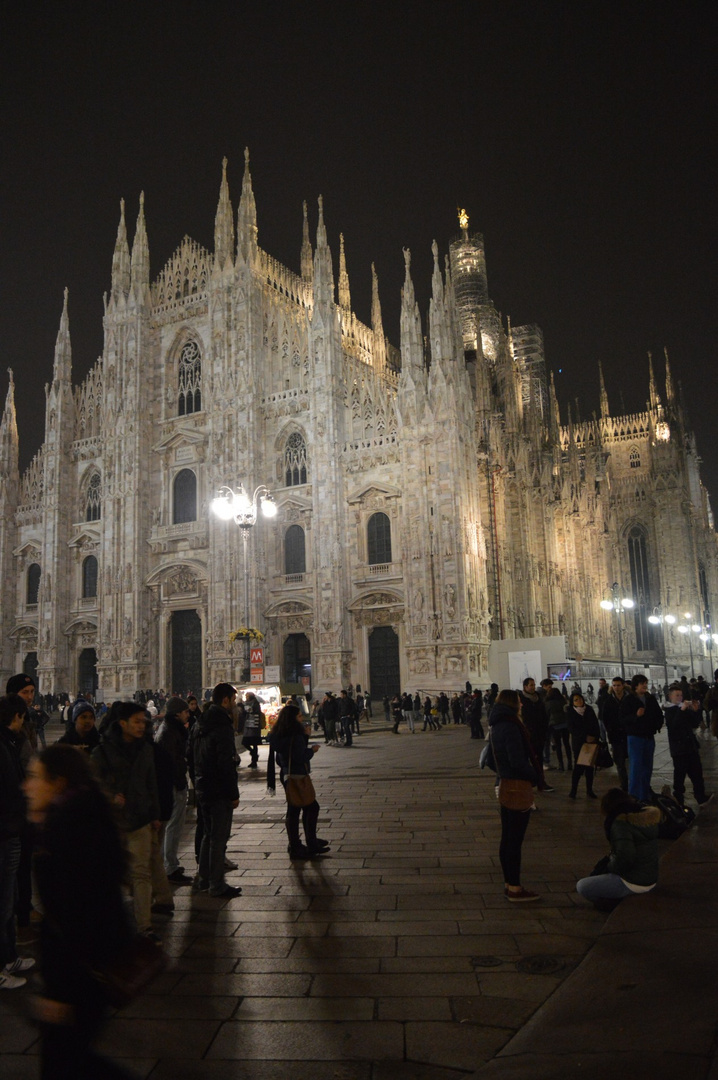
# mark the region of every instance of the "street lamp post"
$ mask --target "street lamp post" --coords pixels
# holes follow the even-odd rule
[[[691,634],[701,634],[702,628],[699,624],[693,624],[688,622],[677,626],[679,632],[687,636],[689,650],[691,669],[691,678],[695,678],[694,656],[693,651]],[[693,618],[691,613],[684,613],[684,618],[689,621]]]
[[[665,631],[665,625],[674,625],[677,620],[675,615],[663,613],[662,604],[654,608],[652,615],[648,616],[648,621],[654,625],[661,625],[662,631],[663,660],[665,683],[664,682],[665,691],[667,694],[668,680],[667,655]]]
[[[217,495],[211,504],[212,511],[220,520],[227,521],[233,520],[241,531],[243,546],[244,592],[244,616],[247,627],[251,626],[249,606],[249,587],[250,575],[248,546],[249,534],[257,520],[259,509],[266,518],[274,518],[277,513],[277,508],[270,490],[265,485],[258,485],[250,499],[241,482],[237,491],[226,485],[219,488]],[[244,667],[246,671],[249,667],[249,657],[250,641],[247,637],[245,646]]]
[[[718,635],[713,634],[711,624],[710,612],[707,609],[704,614],[705,620],[705,624],[704,631],[701,635],[701,639],[707,647],[709,656],[710,674],[711,682],[713,679],[714,673],[712,656],[713,648],[713,642],[718,640]]]
[[[622,589],[616,581],[610,586],[611,592],[611,599],[606,598],[600,601],[601,608],[607,611],[613,611],[616,618],[616,627],[618,639],[620,665],[621,667],[621,677],[625,682],[625,666],[622,633],[622,629],[620,619],[621,614],[634,608],[635,604],[634,600],[626,596],[621,596]]]

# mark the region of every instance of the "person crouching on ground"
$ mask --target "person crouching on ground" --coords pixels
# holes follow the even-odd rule
[[[300,711],[297,705],[286,704],[279,713],[270,736],[270,760],[268,764],[268,788],[274,790],[274,756],[280,767],[280,781],[284,787],[289,775],[302,775],[310,773],[312,757],[320,748],[319,744],[308,745],[308,733],[299,719]],[[313,859],[326,851],[329,845],[326,841],[318,839],[316,831],[320,806],[315,799],[311,804],[301,807],[288,802],[285,821],[289,844],[288,848],[290,859]],[[299,831],[300,812],[304,831],[305,844],[301,843]]]
[[[534,786],[542,787],[541,771],[532,748],[528,733],[520,718],[520,699],[517,691],[506,689],[499,693],[489,716],[490,739],[499,782],[499,797],[502,831],[499,855],[505,881],[505,896],[511,902],[539,900],[538,894],[523,888],[520,881],[522,844],[531,814]]]
[[[658,827],[662,813],[656,806],[644,806],[641,801],[618,788],[611,788],[601,800],[601,810],[604,815],[604,829],[611,848],[610,854],[598,863],[592,875],[579,880],[576,887],[579,894],[601,909],[609,909],[626,896],[652,891],[658,881]]]

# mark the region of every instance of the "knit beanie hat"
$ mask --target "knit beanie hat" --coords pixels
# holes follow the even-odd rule
[[[6,694],[17,694],[28,686],[36,686],[35,682],[32,677],[23,673],[11,676],[7,681],[6,690]]]
[[[73,725],[82,713],[90,712],[96,720],[96,715],[94,707],[87,701],[83,699],[77,699],[73,706],[71,718]]]

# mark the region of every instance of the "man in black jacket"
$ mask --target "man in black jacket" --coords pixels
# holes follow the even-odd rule
[[[649,802],[651,798],[651,779],[655,746],[655,735],[663,725],[663,714],[655,697],[648,692],[648,682],[645,675],[637,674],[631,680],[632,693],[627,695],[622,701],[619,714],[620,720],[628,737],[629,771],[629,792],[632,796],[645,802]]]
[[[160,943],[151,927],[152,881],[151,870],[152,832],[160,829],[160,806],[153,750],[146,738],[146,717],[144,708],[136,702],[121,702],[116,711],[116,721],[109,729],[100,745],[92,754],[92,760],[101,779],[110,792],[114,803],[121,811],[120,823],[123,830],[129,858],[135,918],[138,931],[155,942]]]
[[[355,706],[353,700],[348,695],[347,690],[341,690],[338,702],[338,708],[339,716],[342,732],[345,738],[344,747],[350,747],[353,745],[352,738],[352,722],[355,715]]]
[[[611,750],[622,790],[628,792],[628,774],[627,770],[628,750],[627,734],[624,729],[621,717],[621,711],[624,699],[630,692],[620,675],[612,679],[611,690],[605,694],[600,705],[600,719],[604,726]]]
[[[191,750],[195,786],[203,817],[204,828],[199,857],[199,868],[196,886],[197,891],[208,891],[210,895],[227,899],[241,895],[241,888],[231,886],[225,880],[225,866],[226,848],[231,832],[233,810],[239,805],[239,796],[232,712],[236,697],[235,687],[227,683],[219,683],[212,692],[212,703],[208,710],[200,716],[192,731]]]
[[[680,683],[672,683],[668,689],[668,703],[665,708],[665,717],[669,742],[669,747],[674,766],[674,795],[679,804],[684,805],[685,783],[686,774],[691,780],[695,797],[700,806],[711,798],[706,794],[698,741],[694,732],[701,722],[701,702],[697,699],[683,702],[683,692]]]
[[[173,800],[172,811],[164,832],[162,854],[165,871],[170,882],[181,885],[191,884],[191,879],[178,861],[178,848],[185,822],[187,799],[187,750],[188,728],[190,712],[188,703],[178,697],[172,697],[168,702],[165,716],[160,724],[155,738],[157,743],[167,754],[172,766]]]

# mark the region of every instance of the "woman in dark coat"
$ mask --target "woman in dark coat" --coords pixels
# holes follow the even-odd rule
[[[310,772],[312,758],[320,748],[319,744],[309,745],[309,735],[299,718],[300,710],[296,705],[286,704],[279,713],[270,736],[270,759],[268,765],[268,788],[274,789],[274,758],[280,766],[280,782],[285,786],[288,775],[299,775]],[[288,850],[291,859],[308,859],[323,854],[329,846],[327,842],[318,838],[316,833],[319,808],[316,798],[311,804],[303,807],[293,805],[288,802],[285,821],[289,844]],[[299,831],[300,812],[304,831],[305,844],[301,843]]]
[[[528,733],[520,718],[521,705],[518,693],[513,690],[501,690],[489,715],[490,741],[499,782],[499,797],[502,831],[499,855],[505,882],[505,896],[510,902],[538,900],[538,894],[525,889],[520,882],[522,844],[531,814],[534,786],[544,787],[539,766],[532,749]]]
[[[93,775],[86,755],[71,745],[54,744],[31,763],[24,786],[30,820],[40,827],[34,865],[36,882],[44,912],[41,931],[42,974],[45,986],[44,995],[36,999],[36,1013],[43,1033],[41,1080],[99,1080],[129,1075],[94,1052],[91,1046],[101,1027],[106,1006],[103,989],[92,973],[123,952],[131,941],[122,895],[126,861],[110,806]]]
[[[598,743],[600,736],[600,732],[598,720],[592,707],[586,704],[582,694],[576,692],[571,695],[570,703],[566,711],[575,764],[573,769],[571,790],[568,797],[576,800],[578,784],[581,776],[585,776],[587,796],[594,799],[598,797],[593,791],[594,767],[578,765],[578,757],[584,743]]]

